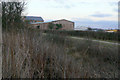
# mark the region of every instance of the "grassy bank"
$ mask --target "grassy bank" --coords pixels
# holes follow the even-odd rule
[[[53,31],[49,30],[44,30],[45,33],[50,33],[57,34],[61,34],[69,36],[81,37],[88,38],[88,37],[94,39],[100,40],[111,41],[120,42],[120,38],[119,35],[120,37],[120,32],[111,33],[105,32],[101,32],[87,31],[74,31],[76,30],[70,31],[59,31],[51,30]]]
[[[108,45],[90,41],[92,40],[77,40],[69,39],[62,35],[64,35],[65,34],[51,35],[43,35],[41,31],[37,30],[23,30],[19,31],[3,32],[3,78],[117,78],[119,70],[118,69],[118,46],[114,45]]]

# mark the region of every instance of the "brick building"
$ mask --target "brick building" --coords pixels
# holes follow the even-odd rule
[[[68,20],[62,19],[60,20],[52,21],[53,24],[61,24],[62,26],[61,30],[74,30],[74,22]]]
[[[54,29],[57,27],[56,24],[61,24],[62,26],[63,27],[58,30],[74,30],[74,22],[63,19],[61,20],[57,20],[49,22],[37,22],[32,24],[32,26],[35,28],[39,28],[37,27],[38,25],[41,30],[45,30],[50,29],[49,26],[50,22],[51,23],[55,25],[54,27],[56,27]]]
[[[54,29],[57,27],[56,24],[59,24],[63,27],[59,29],[62,30],[74,30],[74,22],[67,20],[64,19],[52,21],[51,22],[44,22],[44,20],[40,17],[27,16],[25,19],[25,20],[29,20],[30,22],[30,26],[33,28],[38,28],[42,30],[45,30],[50,29],[49,26],[50,23],[54,24],[55,26],[54,25],[55,28]]]

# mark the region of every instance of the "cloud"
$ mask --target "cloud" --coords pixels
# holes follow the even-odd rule
[[[112,6],[118,6],[118,2],[109,2],[109,5]]]
[[[69,1],[67,0],[51,0],[56,4],[49,5],[49,7],[56,8],[62,8],[69,9],[73,7],[75,7],[75,5]]]
[[[62,8],[69,9],[75,6],[71,5],[52,5],[48,7],[57,8]]]
[[[119,11],[120,13],[120,9],[114,8],[113,10],[114,12],[118,12]]]
[[[108,17],[113,16],[111,14],[107,14],[101,13],[96,13],[90,16],[97,17]]]
[[[98,21],[94,21],[90,19],[76,18],[75,20],[75,17],[73,21],[75,22],[75,26],[77,29],[78,26],[82,26],[95,28],[106,29],[118,29],[118,22],[116,21],[104,21],[106,20]]]
[[[58,3],[62,3],[61,4],[65,3],[65,0],[52,0]]]

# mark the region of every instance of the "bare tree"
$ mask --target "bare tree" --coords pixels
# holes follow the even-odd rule
[[[13,28],[23,28],[22,21],[23,23],[22,17],[22,15],[21,17],[23,10],[24,12],[24,6],[27,4],[24,2],[2,2],[2,22],[3,30],[4,30],[8,29],[6,30]]]

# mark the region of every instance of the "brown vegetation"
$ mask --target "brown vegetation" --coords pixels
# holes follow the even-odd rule
[[[89,40],[77,40],[69,39],[63,36],[59,35],[43,35],[42,32],[33,30],[23,30],[21,31],[3,32],[3,78],[118,78],[118,65],[117,67],[118,62],[117,58],[118,52],[118,46],[114,45],[106,45],[101,43],[93,42]]]

